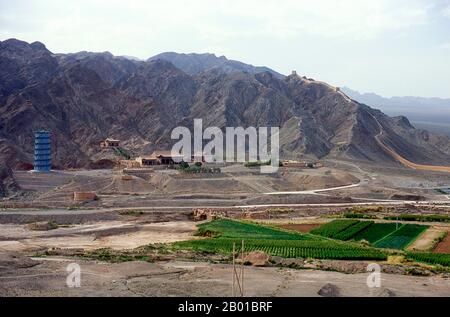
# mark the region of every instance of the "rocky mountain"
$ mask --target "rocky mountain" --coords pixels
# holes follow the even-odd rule
[[[352,100],[338,89],[323,83],[295,75],[283,77],[264,69],[260,72],[255,68],[251,71],[203,65],[196,56],[185,65],[195,65],[188,69],[161,58],[152,58],[147,61],[138,61],[103,53],[52,54],[42,43],[28,43],[13,39],[0,42],[0,163],[17,169],[33,163],[33,130],[44,128],[53,131],[54,163],[56,168],[102,166],[99,142],[108,136],[122,140],[122,145],[135,155],[147,154],[156,149],[170,149],[172,129],[177,126],[192,126],[194,118],[202,118],[206,126],[275,126],[280,127],[281,156],[287,158],[311,157],[320,158],[329,157],[373,162],[383,164],[397,164],[394,158],[379,145],[376,139],[382,137],[384,143],[403,157],[417,163],[450,165],[450,138],[415,129],[405,117],[390,117],[377,110]]]
[[[285,76],[267,67],[260,67],[247,64],[237,61],[228,59],[224,56],[218,57],[216,55],[207,53],[205,54],[181,54],[173,52],[165,52],[150,58],[149,61],[161,59],[161,60],[165,60],[170,62],[178,68],[190,75],[196,75],[201,72],[217,69],[228,74],[236,72],[242,72],[252,74],[267,72],[271,73],[276,77],[281,79]]]
[[[415,127],[424,128],[428,130],[449,135],[450,137],[450,99],[440,98],[410,97],[396,97],[386,98],[373,93],[361,93],[346,87],[341,87],[342,91],[346,93],[348,96],[357,101],[379,109],[391,116],[396,116],[401,114],[407,116]]]

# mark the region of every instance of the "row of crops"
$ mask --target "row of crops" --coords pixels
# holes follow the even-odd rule
[[[351,238],[357,241],[365,240],[372,244],[378,241],[397,230],[401,225],[396,223],[375,223],[370,226],[364,230],[355,235],[355,236]]]
[[[412,242],[424,231],[428,228],[427,226],[411,224],[385,223],[375,223],[371,221],[345,220],[335,220],[320,227],[310,232],[312,233],[330,238],[346,241],[352,240],[357,241],[365,240],[374,246],[380,248],[403,249],[407,247]]]
[[[172,244],[177,248],[206,252],[228,254],[232,253],[234,244],[239,251],[243,239],[245,244],[245,252],[262,251],[270,255],[288,258],[306,258],[352,260],[387,260],[387,253],[380,248],[403,249],[428,227],[414,224],[386,223],[376,223],[372,221],[338,220],[328,223],[314,230],[314,234],[304,234],[249,222],[226,219],[222,219],[199,225],[198,234],[208,238],[179,242]],[[450,266],[450,254],[441,254],[418,252],[405,252],[408,259],[435,265]],[[374,247],[367,246],[349,241],[353,240],[358,241],[363,239],[369,241]],[[323,237],[315,234],[321,233]]]
[[[327,241],[301,240],[297,241],[293,240],[268,240],[250,239],[245,241],[245,252],[257,251],[263,251],[274,256],[279,256],[287,258],[306,258],[329,259],[347,259],[360,260],[364,259],[385,260],[387,255],[377,249],[349,244],[342,244],[331,241]],[[188,248],[199,251],[203,251],[225,253],[232,253],[234,243],[239,249],[242,240],[225,238],[213,238],[211,239],[187,241],[177,243],[177,247]]]
[[[332,237],[335,239],[342,240],[344,241],[349,240],[357,234],[363,231],[375,223],[372,221],[361,221],[354,225],[341,232],[340,232]]]
[[[202,224],[198,226],[198,234],[202,236],[219,236],[223,238],[255,239],[284,240],[306,240],[311,239],[311,236],[289,231],[284,231],[279,229],[247,222],[237,221],[229,219],[222,219],[211,222]]]
[[[450,266],[450,254],[429,253],[425,252],[408,252],[407,255],[408,258],[419,262],[422,262],[430,264],[438,264],[444,266]]]
[[[321,259],[386,260],[386,254],[380,250],[370,247],[363,246],[353,243],[328,239],[313,235],[296,233],[266,226],[245,222],[226,219],[223,219],[200,225],[199,226],[199,235],[206,236],[210,238],[179,242],[174,244],[177,247],[183,249],[191,249],[199,251],[228,254],[232,252],[234,243],[238,249],[244,239],[246,252],[255,251],[263,251],[273,256],[279,256],[287,258],[314,258]]]
[[[390,216],[383,218],[386,220],[392,220],[411,221],[415,221],[422,222],[420,221],[429,222],[450,222],[450,216],[448,215],[444,215],[434,214],[428,215],[402,214],[398,216]]]
[[[345,231],[347,229],[359,223],[359,221],[357,220],[336,220],[329,223],[323,225],[318,228],[311,231],[310,233],[312,234],[319,235],[324,237],[333,238],[338,234]]]
[[[407,247],[411,243],[423,232],[428,228],[427,226],[406,224],[401,226],[400,228],[384,238],[378,241],[374,245],[377,247],[382,248],[403,249]]]

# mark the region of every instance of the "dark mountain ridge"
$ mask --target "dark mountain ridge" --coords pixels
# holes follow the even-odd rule
[[[195,118],[202,118],[205,126],[216,126],[223,128],[229,126],[279,126],[282,158],[335,158],[368,161],[381,164],[397,164],[394,158],[379,146],[375,137],[382,134],[383,142],[407,159],[417,163],[443,165],[450,165],[450,138],[413,128],[405,117],[392,118],[379,111],[350,99],[338,89],[323,83],[295,75],[281,77],[272,71],[230,71],[228,62],[224,67],[206,65],[186,72],[165,59],[152,58],[148,61],[139,61],[116,57],[109,53],[97,53],[53,54],[38,42],[30,44],[16,40],[0,41],[0,163],[14,168],[33,163],[33,131],[42,128],[52,130],[54,137],[54,163],[56,168],[96,166],[100,151],[98,142],[107,137],[117,138],[134,155],[147,154],[156,149],[167,149],[173,143],[170,139],[171,132],[177,125],[191,126]]]

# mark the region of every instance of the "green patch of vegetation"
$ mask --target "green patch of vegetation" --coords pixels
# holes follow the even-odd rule
[[[272,209],[267,209],[267,213],[270,214],[286,214],[293,213],[294,211],[293,209],[289,208],[270,208]]]
[[[290,258],[346,259],[367,259],[382,260],[386,259],[386,254],[380,250],[353,243],[338,241],[324,238],[308,234],[302,234],[252,223],[227,219],[222,219],[199,225],[199,235],[211,237],[206,239],[186,241],[175,243],[174,247],[181,249],[190,249],[196,251],[228,254],[232,252],[234,243],[238,249],[244,239],[246,252],[257,251],[262,251],[274,256],[278,256]]]
[[[267,160],[269,161],[254,161],[245,163],[244,166],[248,168],[254,167],[267,166],[271,165],[271,160]]]
[[[302,234],[269,227],[248,222],[231,220],[229,219],[221,219],[212,222],[201,224],[198,227],[199,235],[206,236],[215,236],[225,238],[254,239],[295,240],[307,240],[312,238],[308,235]]]
[[[396,220],[407,221],[411,221],[436,222],[450,222],[450,216],[446,215],[441,215],[437,214],[427,215],[407,214],[402,214],[398,216],[392,216],[384,217],[385,220]]]
[[[362,221],[360,222],[333,236],[334,240],[335,239],[346,241],[349,240],[355,236],[355,235],[369,227],[375,223],[372,221]]]
[[[435,189],[436,192],[443,195],[448,195],[448,192],[443,189],[437,188],[439,189]]]
[[[411,243],[423,232],[428,228],[428,226],[408,224],[403,225],[397,230],[375,243],[375,247],[384,248],[399,249],[401,250],[407,247]]]
[[[396,223],[375,223],[370,226],[364,230],[360,232],[353,237],[353,240],[357,241],[364,240],[369,242],[370,243],[374,243],[379,240],[388,235],[396,230],[397,230],[397,225]],[[401,226],[399,225],[398,225],[399,228]]]
[[[329,259],[347,259],[360,260],[365,259],[384,260],[388,257],[384,253],[376,249],[341,243],[332,241],[296,240],[279,240],[273,239],[267,240],[253,239],[245,240],[245,248],[246,252],[257,251],[262,251],[273,256],[279,256],[287,258],[306,258]],[[242,239],[212,238],[214,239],[186,241],[175,244],[181,248],[188,248],[197,251],[204,251],[224,253],[228,254],[232,252],[234,243],[239,249]]]
[[[342,232],[348,228],[360,222],[357,220],[335,220],[331,222],[323,225],[318,228],[314,229],[309,233],[313,234],[318,235],[325,237],[332,238],[341,232]]]
[[[116,147],[115,150],[115,151],[117,155],[122,157],[126,160],[130,160],[131,159],[131,155],[124,149],[120,147]]]
[[[214,174],[221,173],[221,169],[216,167],[213,168],[205,167],[202,163],[198,162],[192,165],[190,165],[186,162],[182,162],[177,168],[180,172],[190,174],[201,174],[199,173],[208,174]]]
[[[57,222],[53,220],[49,220],[47,226],[48,224],[48,230],[54,230],[59,228],[59,226]]]
[[[83,257],[100,261],[112,263],[119,263],[135,261],[153,262],[152,258],[148,254],[147,250],[140,248],[135,250],[125,251],[116,251],[111,249],[105,248],[107,249],[100,249],[88,252],[83,255]]]
[[[416,261],[434,265],[441,265],[446,267],[450,267],[450,254],[429,253],[427,252],[407,252],[407,258]]]
[[[385,211],[383,206],[357,206],[351,208],[346,212],[351,213],[364,214],[371,213],[377,213]]]
[[[126,211],[121,211],[120,210],[119,215],[126,216],[131,216],[136,217],[143,216],[145,213],[143,211],[131,210],[124,210]]]
[[[377,217],[375,216],[363,213],[353,212],[346,212],[348,213],[344,213],[343,217],[345,218],[354,219],[376,219]]]

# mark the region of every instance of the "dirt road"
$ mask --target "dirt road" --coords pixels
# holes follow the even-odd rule
[[[446,172],[450,173],[450,167],[446,166],[439,166],[427,165],[417,164],[410,161],[404,158],[392,149],[383,143],[382,138],[384,131],[382,126],[379,122],[375,116],[371,115],[378,125],[380,130],[379,134],[374,137],[378,145],[382,148],[388,153],[396,160],[405,166],[413,169],[420,170],[431,171],[442,172]]]

